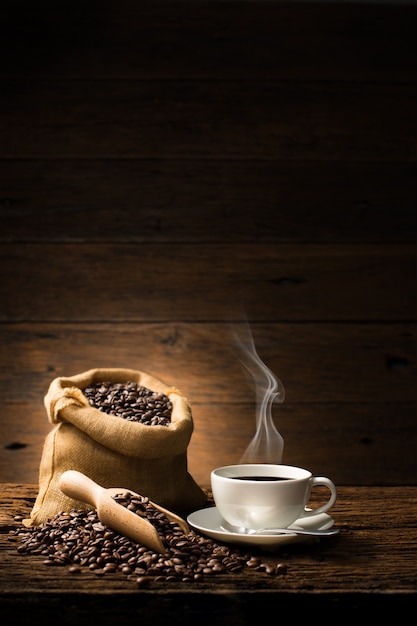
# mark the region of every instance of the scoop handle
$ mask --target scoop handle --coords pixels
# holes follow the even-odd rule
[[[61,476],[59,480],[59,486],[63,493],[72,499],[86,503],[98,508],[100,496],[104,493],[105,489],[85,475],[75,470],[66,470]]]
[[[73,499],[87,503],[96,508],[99,519],[103,524],[138,543],[144,545],[161,554],[166,552],[156,528],[147,520],[124,507],[113,499],[111,493],[123,490],[105,489],[85,475],[75,470],[66,470],[59,479],[59,485],[63,493]]]

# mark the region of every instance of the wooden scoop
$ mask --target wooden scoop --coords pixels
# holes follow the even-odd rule
[[[59,486],[63,493],[73,499],[87,503],[95,507],[100,521],[109,528],[151,549],[155,552],[163,554],[166,552],[156,528],[146,519],[139,516],[114,500],[112,496],[125,493],[129,493],[140,498],[141,496],[129,489],[119,488],[103,488],[85,475],[75,470],[68,470],[63,473],[59,480]],[[189,532],[188,524],[179,516],[152,502],[152,506],[162,512],[172,521],[177,523],[185,533]]]

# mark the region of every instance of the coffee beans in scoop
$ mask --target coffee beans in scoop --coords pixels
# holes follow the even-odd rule
[[[114,498],[121,506],[125,506],[135,513],[148,519],[156,528],[161,537],[166,553],[159,554],[105,527],[98,519],[96,511],[85,511],[74,509],[68,512],[62,512],[36,527],[13,531],[8,539],[18,541],[17,552],[25,556],[32,554],[41,555],[45,566],[67,566],[69,574],[75,574],[85,568],[99,576],[120,573],[141,588],[155,582],[168,581],[194,583],[219,574],[235,574],[246,569],[264,575],[283,575],[286,570],[283,564],[276,565],[268,564],[262,558],[216,542],[193,531],[186,533],[152,505],[148,498],[123,491]]]

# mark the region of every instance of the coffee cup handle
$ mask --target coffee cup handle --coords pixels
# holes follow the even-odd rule
[[[310,480],[310,490],[315,486],[323,486],[327,487],[330,491],[330,496],[328,501],[324,504],[318,507],[311,510],[305,509],[301,517],[309,517],[323,513],[329,510],[334,504],[336,500],[336,487],[334,483],[329,478],[318,476],[320,477],[313,476]]]

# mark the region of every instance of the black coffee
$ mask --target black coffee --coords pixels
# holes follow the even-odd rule
[[[233,476],[232,478],[239,480],[243,480],[264,481],[281,481],[290,480],[290,479],[286,477],[272,476],[252,475],[254,476],[246,475],[248,476]]]

